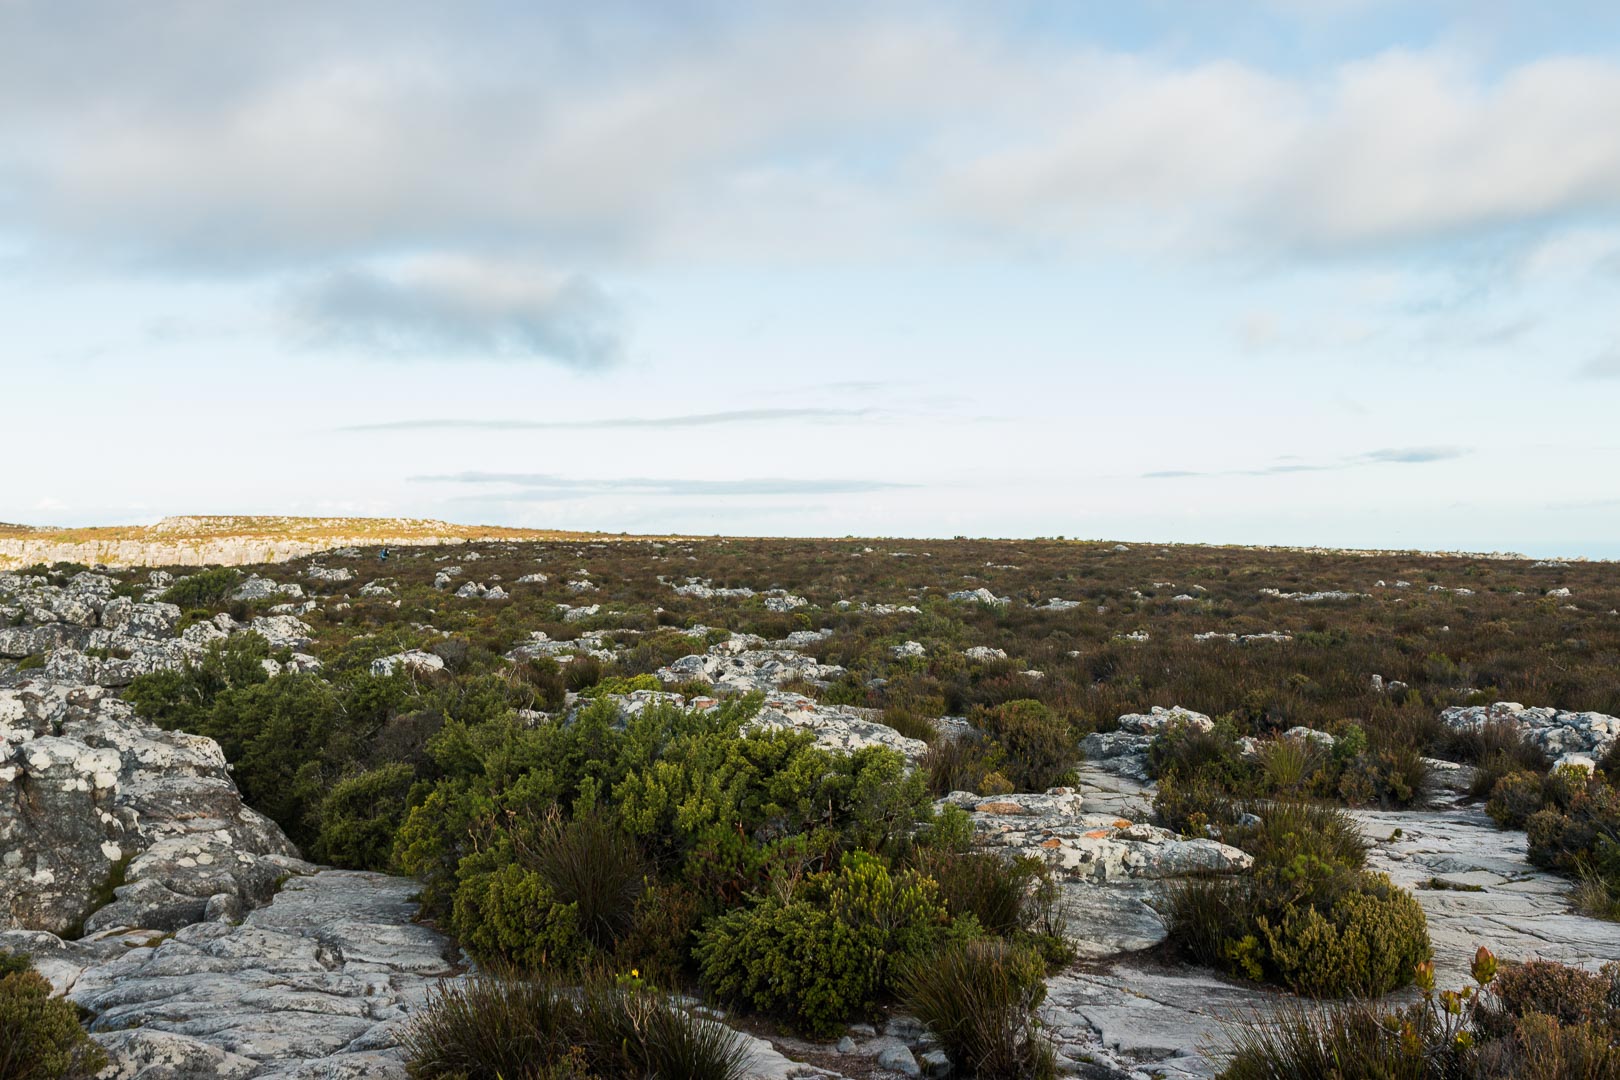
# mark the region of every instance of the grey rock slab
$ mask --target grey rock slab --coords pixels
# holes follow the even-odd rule
[[[1388,874],[1395,883],[1412,890],[1424,908],[1433,945],[1437,982],[1443,989],[1470,985],[1468,973],[1477,946],[1483,944],[1504,959],[1542,958],[1591,967],[1620,958],[1620,924],[1590,918],[1569,910],[1572,883],[1528,864],[1524,832],[1500,830],[1476,807],[1433,811],[1357,811],[1354,815],[1373,844],[1368,860],[1370,868]],[[1436,876],[1444,881],[1481,886],[1481,892],[1421,888]]]
[[[114,1033],[133,1028],[185,1037],[172,1046],[198,1044],[257,1063],[251,1077],[391,1079],[404,1076],[397,1045],[398,1029],[424,1001],[432,984],[457,972],[454,946],[431,929],[413,923],[415,882],[376,874],[328,870],[291,879],[269,905],[249,913],[239,926],[221,922],[189,924],[151,947],[137,947],[84,967],[68,995],[92,1014],[89,1027],[111,1044]]]
[[[1170,968],[1124,960],[1093,971],[1076,971],[1049,979],[1047,999],[1039,1012],[1061,1055],[1078,1060],[1094,1059],[1123,1070],[1150,1069],[1165,1077],[1209,1078],[1220,1070],[1224,1025],[1251,1022],[1256,1015],[1264,1015],[1290,997],[1255,984],[1236,983],[1193,968]]]

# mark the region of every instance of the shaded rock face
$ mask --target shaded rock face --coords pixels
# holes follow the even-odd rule
[[[1170,727],[1184,725],[1206,732],[1213,728],[1213,721],[1206,715],[1177,706],[1167,709],[1156,705],[1146,714],[1127,714],[1120,717],[1116,731],[1091,733],[1082,740],[1081,748],[1086,758],[1111,772],[1141,780],[1147,780],[1147,753],[1155,738]]]
[[[1160,910],[1165,882],[1188,875],[1241,873],[1252,865],[1252,858],[1241,850],[1207,839],[1185,839],[1165,829],[1121,817],[1122,812],[1141,812],[1144,790],[1130,783],[1092,785],[1092,779],[1113,780],[1090,765],[1082,771],[1086,791],[1059,787],[1042,794],[1018,794],[986,798],[968,792],[953,792],[939,803],[959,806],[971,815],[980,845],[1012,856],[1033,855],[1044,859],[1057,875],[1066,930],[1078,955],[1089,960],[1152,948],[1164,941],[1168,933]]]
[[[404,1076],[397,1044],[400,1026],[423,1001],[434,980],[455,973],[454,951],[438,933],[412,922],[414,882],[365,873],[327,871],[292,879],[270,905],[248,914],[241,924],[207,923],[187,926],[154,948],[135,948],[110,961],[87,966],[76,978],[68,996],[93,1014],[89,1029],[126,1060],[149,1049],[129,1044],[128,1028],[151,1034],[165,1048],[178,1048],[197,1060],[217,1062],[235,1076],[349,1075]]]
[[[1440,719],[1455,730],[1476,731],[1491,722],[1510,722],[1516,724],[1525,737],[1557,761],[1567,758],[1576,763],[1587,764],[1604,756],[1620,735],[1620,718],[1600,713],[1563,711],[1544,707],[1534,708],[1511,702],[1499,702],[1489,706],[1453,707],[1442,710]]]
[[[268,899],[279,877],[304,866],[276,824],[242,804],[219,746],[208,738],[161,730],[135,717],[131,708],[101,687],[25,683],[20,688],[0,689],[0,927],[38,929],[61,933],[83,927],[88,931],[120,925],[169,930],[203,918],[210,908],[223,916]]]

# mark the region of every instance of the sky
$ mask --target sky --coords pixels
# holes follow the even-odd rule
[[[0,521],[69,525],[149,522],[168,514],[404,515],[533,527],[761,535],[1030,536],[1620,555],[1620,5],[1392,0],[848,2],[314,2],[0,0],[0,421],[12,464],[0,470]]]

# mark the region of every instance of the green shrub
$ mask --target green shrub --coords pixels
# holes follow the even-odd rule
[[[408,794],[415,778],[415,770],[409,765],[396,762],[338,781],[321,801],[319,834],[314,850],[316,859],[347,868],[381,871],[390,869],[397,825],[406,812]]]
[[[24,970],[17,970],[18,961],[6,955],[0,976],[0,1080],[60,1080],[67,1077],[91,1077],[106,1064],[105,1054],[88,1037],[79,1022],[73,1005],[64,999],[51,997],[51,983],[22,963]]]
[[[164,602],[174,604],[184,609],[212,607],[222,604],[243,576],[239,570],[229,567],[220,567],[195,572],[177,581],[159,597]]]
[[[489,872],[465,874],[455,895],[451,923],[452,931],[475,958],[525,970],[576,967],[589,956],[590,944],[581,931],[577,905],[561,903],[540,875],[510,862]]]
[[[1429,953],[1426,919],[1416,899],[1381,875],[1363,874],[1358,887],[1346,892],[1325,912],[1316,907],[1300,905],[1284,910],[1279,917],[1262,915],[1257,920],[1269,968],[1283,984],[1298,992],[1319,996],[1378,996],[1407,984]]]
[[[1357,869],[1364,865],[1369,843],[1355,819],[1341,808],[1314,803],[1285,800],[1269,800],[1245,805],[1259,821],[1250,824],[1230,826],[1225,831],[1225,840],[1255,856],[1257,873],[1272,868],[1297,869],[1302,860],[1335,869]]]
[[[1507,774],[1498,780],[1491,791],[1485,810],[1499,828],[1523,829],[1531,816],[1542,808],[1543,785],[1541,775],[1525,770],[1519,770]]]
[[[1184,774],[1177,772],[1161,778],[1154,799],[1155,818],[1160,825],[1187,836],[1205,837],[1212,828],[1222,835],[1246,813],[1240,801],[1233,797],[1219,781],[1203,773]]]
[[[1402,745],[1367,751],[1352,759],[1345,767],[1338,784],[1338,795],[1348,804],[1354,806],[1374,805],[1386,808],[1404,808],[1423,805],[1428,799],[1432,785],[1432,770],[1416,746]]]
[[[555,901],[575,908],[578,927],[597,948],[610,952],[634,921],[636,901],[644,889],[648,869],[637,844],[602,815],[591,811],[565,823],[555,812],[533,830],[514,834],[520,864],[537,874]]]
[[[902,1004],[934,1034],[959,1075],[987,1080],[1048,1080],[1055,1075],[1055,1058],[1049,1041],[1038,1033],[1034,1012],[1045,996],[1045,967],[1040,955],[993,938],[956,943],[935,954],[909,959],[900,965],[897,981]]]
[[[1029,698],[1007,702],[985,711],[980,718],[980,726],[1001,749],[1002,763],[999,769],[1017,791],[1039,792],[1073,781],[1073,765],[1080,759],[1078,743],[1070,726],[1041,702]]]
[[[787,1017],[813,1034],[826,1034],[846,1020],[869,1013],[890,989],[890,966],[895,959],[928,951],[948,917],[933,881],[911,871],[892,876],[877,859],[859,854],[846,856],[839,870],[809,877],[789,899],[770,897],[751,907],[735,909],[710,921],[695,951],[704,982],[720,1000]]]

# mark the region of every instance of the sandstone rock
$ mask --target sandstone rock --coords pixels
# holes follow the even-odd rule
[[[1076,879],[1104,882],[1126,877],[1156,879],[1185,876],[1196,873],[1234,873],[1250,868],[1253,857],[1236,848],[1206,839],[1184,839],[1161,827],[1084,812],[1082,797],[1071,788],[1054,788],[1043,794],[1021,794],[982,799],[972,793],[954,792],[941,801],[969,811],[981,844],[1022,854],[1039,854],[1060,874]]]
[[[1500,702],[1487,706],[1454,707],[1443,710],[1439,718],[1449,726],[1459,730],[1478,730],[1491,721],[1515,723],[1527,739],[1555,759],[1571,754],[1601,759],[1620,735],[1620,718],[1601,713],[1564,711],[1547,708],[1528,708],[1515,702]]]
[[[373,674],[387,676],[402,668],[415,674],[424,674],[442,670],[445,666],[442,658],[435,654],[419,650],[410,650],[379,658],[371,663],[370,669]]]
[[[1011,599],[1007,597],[999,597],[986,588],[980,587],[976,589],[955,592],[948,594],[948,599],[953,601],[976,602],[995,607],[1003,607],[1011,604]]]
[[[926,647],[917,642],[909,640],[898,645],[891,646],[890,651],[894,657],[903,659],[908,658],[918,658],[925,657],[927,653]]]
[[[251,601],[268,599],[278,595],[293,598],[302,598],[304,594],[301,586],[295,583],[282,584],[256,575],[251,575],[230,594],[233,600]]]
[[[1006,659],[1008,654],[1002,649],[984,646],[974,646],[964,651],[964,655],[971,660],[982,662],[999,659]]]
[[[131,708],[101,688],[25,683],[0,695],[0,926],[66,932],[91,916],[102,892],[121,867],[124,882],[95,925],[134,924],[147,917],[175,923],[182,908],[200,918],[208,898],[224,891],[253,904],[266,898],[275,878],[305,868],[275,824],[242,804],[217,744],[207,738],[159,729],[135,717]]]

